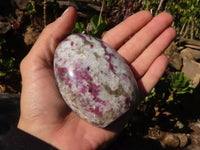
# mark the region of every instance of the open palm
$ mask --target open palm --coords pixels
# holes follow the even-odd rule
[[[27,56],[23,60],[21,64],[22,83],[21,106],[21,113],[18,128],[32,135],[37,137],[59,149],[68,150],[87,150],[94,149],[108,142],[116,136],[121,130],[123,126],[123,121],[114,123],[110,129],[104,129],[96,127],[79,118],[64,102],[58,90],[53,71],[53,56],[57,45],[65,36],[69,34],[74,26],[76,19],[76,12],[74,8],[68,8],[68,10],[59,18],[54,22],[50,24],[45,28]],[[175,37],[175,31],[170,26],[173,19],[170,14],[164,13],[157,16],[153,19],[150,13],[146,11],[141,11],[131,16],[117,26],[105,33],[102,39],[104,41],[112,47],[118,50],[119,54],[125,59],[130,66],[136,77],[141,95],[144,96],[154,87],[163,73],[167,65],[168,61],[166,57],[161,55],[163,52]],[[124,44],[124,43],[129,37],[130,39]]]

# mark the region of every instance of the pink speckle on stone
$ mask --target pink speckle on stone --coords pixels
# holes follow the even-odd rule
[[[57,68],[59,76],[60,75],[61,76],[65,73],[67,72],[67,68]]]
[[[94,98],[93,100],[97,103],[101,103],[102,105],[106,105],[106,101],[104,101],[98,98]]]
[[[108,56],[107,62],[108,60],[110,70],[113,71],[114,75],[115,74],[115,70],[114,69],[118,67],[116,66],[111,62],[113,57],[114,57],[114,54],[110,53],[107,53],[105,50],[106,54],[104,55]]]
[[[99,105],[98,107],[97,105],[95,108],[90,108],[90,111],[99,116],[102,117],[103,113],[100,109]]]
[[[91,92],[91,94],[95,97],[97,97],[100,91],[100,85],[96,85],[93,83],[92,82],[89,86],[90,90],[89,92]]]
[[[83,34],[77,34],[75,35],[71,35],[64,39],[58,46],[55,52],[54,59],[54,70],[59,90],[63,98],[70,108],[75,112],[83,119],[88,122],[99,127],[105,127],[107,126],[125,113],[130,109],[137,103],[138,91],[137,85],[133,75],[128,66],[125,62],[114,49],[110,48],[107,44],[100,40]]]

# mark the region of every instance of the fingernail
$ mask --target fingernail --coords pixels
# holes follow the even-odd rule
[[[63,16],[68,12],[69,8],[67,8],[62,14],[61,16]]]

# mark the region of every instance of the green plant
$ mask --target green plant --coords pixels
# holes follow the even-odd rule
[[[162,11],[166,11],[172,14],[174,18],[174,27],[176,28],[178,36],[179,36],[182,38],[188,38],[192,39],[194,38],[198,39],[200,38],[199,34],[200,24],[200,15],[199,17],[200,9],[200,4],[199,0],[157,0],[149,1],[151,0],[146,0],[144,4],[141,5],[141,8],[148,10],[149,10],[155,15]]]
[[[92,35],[96,37],[100,37],[105,30],[106,26],[107,28],[107,24],[106,20],[105,20],[100,16],[94,15],[86,25],[85,24],[81,22],[77,22],[75,25],[74,30],[73,28],[72,33],[86,33]]]
[[[97,37],[101,36],[103,32],[104,32],[107,25],[106,19],[105,21],[102,17],[103,16],[98,16],[97,15],[93,16],[90,20],[90,21],[92,28],[91,33],[93,36],[97,36]]]
[[[83,33],[85,29],[85,25],[81,22],[76,22],[74,29],[73,28],[72,33],[79,33],[79,34]]]
[[[190,83],[190,79],[185,77],[184,78],[184,73],[180,72],[179,73],[173,74],[172,74],[168,80],[169,80],[170,89],[169,87],[169,89],[170,95],[166,101],[167,102],[173,101],[178,95],[182,95],[188,93],[192,93],[193,91],[193,87]]]
[[[11,50],[6,48],[7,41],[5,37],[1,37],[0,42],[0,77],[2,77],[6,75],[7,73],[12,71],[14,66],[15,58],[13,56],[11,51],[13,50]]]
[[[179,94],[192,93],[193,86],[189,83],[190,81],[190,79],[185,77],[184,74],[185,73],[180,72],[179,73],[173,74],[172,74],[168,80],[170,81],[170,92],[172,93]]]
[[[177,32],[178,38],[200,39],[200,33],[199,35],[200,29],[200,1],[198,0],[141,0],[137,1],[133,0],[118,0],[120,1],[112,0],[106,0],[106,7],[105,12],[106,20],[113,25],[117,24],[126,18],[130,15],[140,10],[149,10],[154,16],[163,11],[167,11],[167,12],[171,13],[174,18],[174,22],[173,25],[175,28]]]
[[[74,30],[73,28],[72,33],[86,33],[92,35],[96,37],[100,37],[103,33],[105,30],[107,26],[107,21],[104,19],[103,19],[101,15],[97,16],[99,15],[95,15],[91,18],[90,18],[89,22],[85,25],[85,24],[81,22],[77,22],[75,25]]]
[[[172,13],[175,18],[174,21],[174,25],[175,25],[179,35],[184,38],[186,37],[189,38],[193,39],[194,38],[200,38],[199,34],[200,22],[200,15],[199,17],[200,9],[200,5],[199,0],[189,0],[173,1],[171,0],[166,3],[166,10]]]
[[[14,65],[15,58],[11,57],[9,58],[0,58],[0,69],[1,67],[0,72],[0,77],[5,76],[7,72],[13,71],[12,70]]]
[[[32,15],[36,14],[36,5],[38,5],[38,1],[36,0],[31,0],[31,1],[27,3],[26,7],[27,11],[30,15]]]
[[[42,16],[43,22],[43,26],[44,28],[47,24],[47,11],[46,13],[47,9],[46,11],[47,7],[47,1],[45,0],[31,0],[27,3],[26,8],[26,9],[30,16],[30,18],[32,22],[32,24],[34,24],[34,20],[36,20],[37,16],[36,18],[37,14],[40,18],[41,20],[41,14],[43,13],[43,18]],[[36,22],[38,22],[37,20]],[[42,11],[43,9],[43,12]]]
[[[156,104],[161,105],[171,103],[177,104],[175,103],[181,103],[181,96],[184,96],[184,94],[192,93],[193,91],[193,87],[190,83],[190,79],[189,79],[183,75],[185,74],[181,72],[178,72],[173,74],[168,77],[162,77],[159,82],[151,92],[145,99],[142,103],[143,104],[145,104],[150,103],[154,105]]]

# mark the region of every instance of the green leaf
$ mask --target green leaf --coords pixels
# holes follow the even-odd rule
[[[73,34],[78,33],[76,34],[80,33],[79,34],[83,33],[83,32],[85,29],[85,25],[81,22],[76,22],[74,29],[73,28],[72,33],[75,33]]]
[[[178,95],[180,94],[191,93],[192,87],[193,86],[189,83],[190,81],[190,79],[185,77],[184,74],[185,73],[179,72],[180,73],[172,74],[168,79],[170,82],[170,91],[175,94],[179,94]]]
[[[107,27],[107,21],[105,20],[100,16],[100,17],[96,15],[94,16],[90,19],[90,23],[91,23],[93,29],[92,32],[91,32],[93,36],[97,36],[97,37],[101,36],[103,32],[104,32],[106,27]]]
[[[97,30],[99,18],[97,15],[95,15],[90,19],[90,23],[91,23],[94,30]]]
[[[0,72],[0,77],[7,75],[6,74],[5,72],[1,71]]]
[[[30,13],[32,15],[36,13],[36,11],[34,7],[31,2],[28,2],[26,6],[26,8],[29,14]]]
[[[1,58],[0,61],[1,72],[3,70],[8,71],[12,70],[12,69],[14,65],[15,58],[11,57],[12,58]]]
[[[183,24],[184,24],[185,20],[185,17],[181,17],[180,19],[180,23]]]

